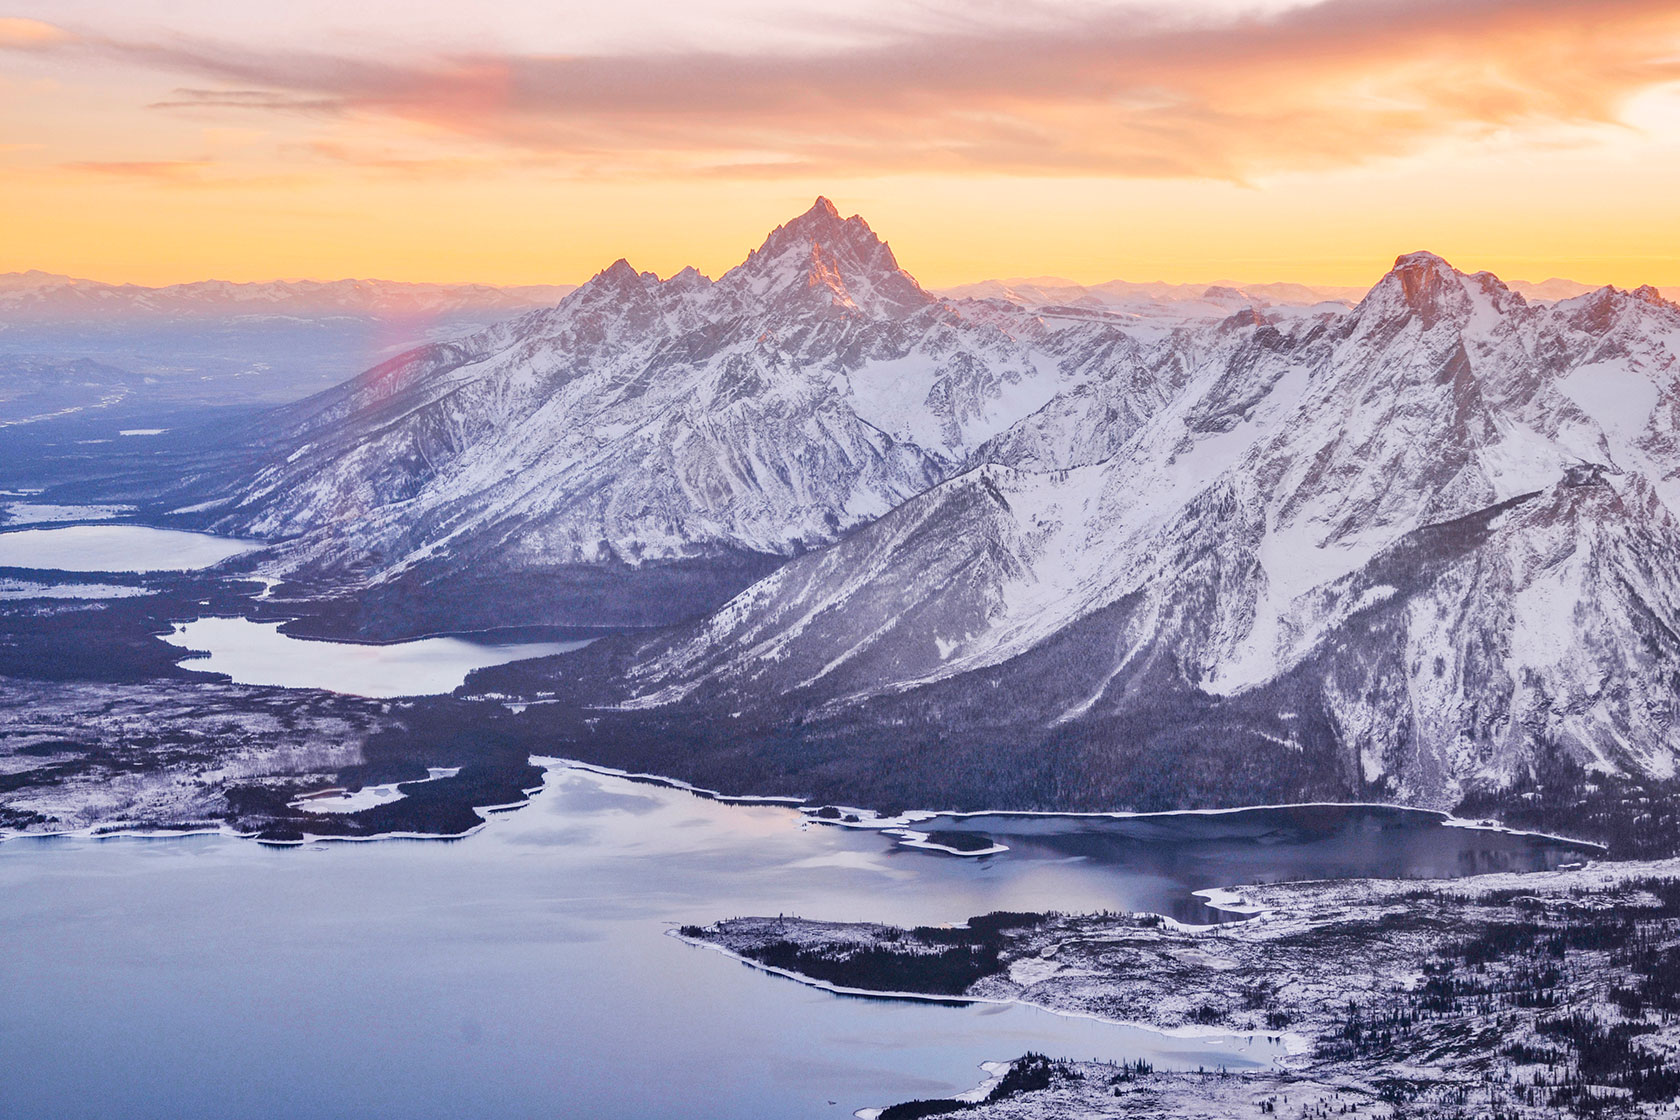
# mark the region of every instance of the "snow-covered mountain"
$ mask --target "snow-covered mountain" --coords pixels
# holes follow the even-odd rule
[[[951,303],[924,292],[864,222],[821,199],[715,282],[688,268],[665,280],[618,261],[556,305],[452,342],[423,347],[269,420],[272,462],[231,494],[192,504],[222,530],[287,540],[278,570],[359,581],[360,589],[451,585],[461,575],[584,579],[588,588],[539,602],[551,622],[662,621],[699,613],[783,559],[832,542],[965,468],[993,441],[1013,431],[1046,463],[1101,457],[1126,430],[1163,404],[1184,371],[1173,329],[1147,328],[1099,311],[1041,315],[999,301]],[[601,608],[597,576],[722,565],[733,574],[701,596],[625,612],[620,598]],[[1050,431],[1021,424],[1051,403],[1074,419]]]
[[[1255,312],[1167,340],[1178,377],[1160,379],[1103,457],[1078,454],[1116,412],[1070,405],[1095,390],[1079,384],[983,446],[979,463],[827,550],[798,558],[689,629],[644,642],[627,661],[621,703],[638,711],[711,710],[774,722],[797,712],[803,734],[1001,741],[1020,758],[1056,752],[1091,803],[1148,801],[1175,766],[1198,771],[1167,800],[1231,795],[1219,749],[1275,759],[1274,774],[1314,759],[1307,779],[1267,793],[1355,792],[1451,805],[1469,788],[1507,783],[1547,750],[1617,770],[1669,776],[1680,746],[1680,446],[1680,310],[1651,290],[1601,292],[1535,307],[1487,273],[1468,276],[1421,252],[1406,257],[1344,315],[1272,319]],[[1103,384],[1137,378],[1136,354],[1115,353]],[[1141,758],[1144,770],[1104,766],[1102,760]]]
[[[820,200],[715,282],[688,269],[664,280],[619,261],[553,307],[412,352],[269,419],[260,471],[190,507],[216,528],[278,540],[272,571],[354,593],[372,634],[471,622],[685,623],[652,636],[603,644],[544,669],[493,671],[482,690],[574,695],[622,726],[677,726],[721,749],[772,754],[782,774],[825,773],[954,802],[998,795],[1065,807],[1360,795],[1454,805],[1466,791],[1509,783],[1548,755],[1649,775],[1670,775],[1680,746],[1680,311],[1650,288],[1532,303],[1490,274],[1464,275],[1430,253],[1409,254],[1356,303],[1273,306],[1244,293],[1202,293],[1229,315],[1147,316],[1106,307],[926,293],[864,222]]]

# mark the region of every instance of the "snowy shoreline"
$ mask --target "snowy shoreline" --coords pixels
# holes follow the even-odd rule
[[[673,788],[725,804],[780,804],[800,808],[810,803],[807,797],[779,795],[732,795],[694,785],[683,780],[645,772],[633,772],[574,759],[533,755],[530,760],[535,765],[544,766],[555,765],[633,781]]]
[[[1303,809],[1382,809],[1434,817],[1443,827],[1484,831],[1584,847],[1601,853],[1609,851],[1605,844],[1565,835],[1512,828],[1494,820],[1467,820],[1441,810],[1392,803],[1314,801],[1178,810],[1134,811],[974,810],[963,811],[909,810],[887,817],[872,810],[830,803],[819,804],[808,796],[727,794],[664,775],[631,771],[559,757],[531,756],[533,765],[557,764],[604,775],[678,789],[727,804],[781,804],[795,807],[811,824],[869,830],[898,837],[900,846],[970,858],[1007,853],[1007,845],[995,842],[985,849],[963,850],[929,840],[929,834],[912,827],[936,819],[969,819],[979,817],[1121,820],[1230,815],[1251,812]],[[817,815],[829,807],[840,815],[827,817]]]
[[[1356,801],[1317,801],[1259,804],[1212,808],[1143,811],[971,810],[958,811],[910,810],[888,817],[871,810],[845,806],[833,807],[858,819],[816,817],[817,808],[800,809],[821,824],[882,831],[903,830],[937,819],[965,820],[980,817],[1038,819],[1139,820],[1202,816],[1227,816],[1241,813],[1301,809],[1367,809],[1388,810],[1433,817],[1444,827],[1491,832],[1580,846],[1604,852],[1609,850],[1605,844],[1567,835],[1512,828],[1492,819],[1474,820],[1456,817],[1446,811],[1396,803]],[[953,852],[960,855],[991,854],[986,852]],[[810,799],[794,799],[808,807]]]
[[[957,995],[864,989],[840,985],[762,962],[710,941],[686,936],[674,927],[666,930],[666,935],[687,945],[712,951],[763,972],[792,980],[806,986],[839,995],[873,999],[903,1000],[961,1005],[1023,1006],[1060,1016],[1144,1031],[1167,1038],[1206,1042],[1211,1039],[1233,1039],[1251,1046],[1258,1038],[1267,1037],[1267,1032],[1249,1032],[1194,1025],[1163,1027],[1144,1022],[1111,1018],[1090,1012],[1052,1006],[1024,999],[973,995]],[[1269,1034],[1280,1041],[1286,1058],[1305,1053],[1310,1046],[1309,1040],[1286,1031]],[[1271,1063],[1262,1063],[1260,1068],[1267,1068]]]
[[[471,806],[482,819],[479,824],[460,832],[444,833],[401,830],[362,835],[303,833],[299,839],[266,837],[259,832],[241,831],[225,823],[209,827],[188,827],[179,830],[132,826],[129,822],[112,822],[73,829],[33,832],[0,829],[0,845],[18,841],[78,839],[89,840],[163,840],[188,837],[213,836],[252,842],[269,847],[301,847],[316,843],[346,842],[367,843],[390,840],[457,841],[475,835],[492,823],[492,817],[525,807],[545,787],[537,786],[525,790],[526,797],[518,801],[499,804]],[[418,784],[438,779],[428,778],[393,785]],[[397,799],[386,799],[381,805]]]
[[[728,794],[664,775],[630,771],[571,758],[533,754],[527,760],[537,767],[571,769],[679,790],[724,804],[779,805],[796,809],[808,823],[873,831],[896,837],[900,846],[968,858],[1006,854],[1007,846],[996,842],[984,849],[964,850],[931,841],[928,833],[913,826],[937,819],[965,820],[980,817],[1053,819],[1120,820],[1221,816],[1252,812],[1311,808],[1378,809],[1425,815],[1448,827],[1484,831],[1567,844],[1602,853],[1608,850],[1604,844],[1565,835],[1511,828],[1496,821],[1471,821],[1438,810],[1378,802],[1306,802],[1179,810],[1131,811],[970,810],[966,811],[910,810],[888,817],[871,810],[839,805],[819,805],[804,796]],[[121,836],[156,838],[214,833],[271,844],[296,845],[320,840],[459,839],[474,834],[482,825],[457,833],[390,832],[362,836],[306,835],[304,840],[261,840],[257,833],[241,832],[226,825],[186,830],[129,828],[130,822],[115,821],[67,830],[34,832],[0,829],[0,845],[13,839],[57,837],[106,838]],[[480,814],[509,811],[528,803],[529,797],[515,803],[471,807]],[[840,816],[825,817],[817,815],[824,808],[836,808]]]

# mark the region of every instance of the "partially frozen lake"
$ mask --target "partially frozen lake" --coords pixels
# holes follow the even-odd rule
[[[1364,873],[1378,848],[1431,852],[1431,867],[1545,867],[1568,854],[1537,839],[1442,826],[1436,818],[1350,808],[1331,821],[1324,814],[1154,818],[1145,826],[1087,818],[1069,826],[1086,835],[1114,827],[1122,848],[1072,852],[1052,820],[979,820],[1022,846],[1000,856],[971,860],[903,847],[877,831],[811,825],[785,805],[722,803],[670,788],[555,764],[532,803],[462,840],[329,843],[278,849],[228,837],[14,840],[0,846],[1,991],[0,1114],[41,1120],[117,1116],[130,1120],[241,1120],[253,1118],[586,1116],[602,1120],[750,1117],[844,1120],[857,1108],[968,1090],[983,1079],[979,1064],[1035,1051],[1072,1058],[1149,1059],[1162,1068],[1249,1068],[1278,1054],[1263,1036],[1179,1037],[1020,1007],[838,998],[666,936],[674,924],[786,912],[820,919],[935,924],[1001,909],[1201,911],[1190,891],[1232,883],[1226,867],[1269,876]]]
[[[208,652],[209,657],[185,662],[188,669],[226,674],[236,683],[294,688],[313,688],[376,698],[441,694],[455,690],[472,670],[516,660],[545,656],[583,647],[587,641],[496,644],[453,637],[440,637],[385,644],[366,644],[295,638],[280,632],[281,623],[235,618],[203,618],[179,625],[164,641],[190,650]]]
[[[230,558],[263,547],[257,542],[229,539],[206,534],[133,525],[78,525],[0,532],[0,566],[83,572],[134,572],[194,570],[209,567]]]
[[[17,526],[61,522],[79,522],[107,520],[135,513],[135,506],[120,504],[78,505],[45,504],[29,502],[14,502],[4,507],[5,524]]]

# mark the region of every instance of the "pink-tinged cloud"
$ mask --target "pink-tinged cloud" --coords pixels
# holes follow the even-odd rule
[[[1665,0],[1326,0],[1282,13],[1191,21],[1148,9],[1046,15],[1031,28],[945,30],[824,54],[670,53],[606,57],[462,56],[415,62],[267,51],[201,42],[154,44],[102,42],[85,47],[149,66],[228,84],[229,90],[193,90],[161,104],[172,108],[386,115],[426,124],[439,132],[500,143],[590,170],[672,169],[743,176],[940,170],[1240,178],[1267,171],[1330,167],[1414,151],[1436,141],[1500,131],[1614,124],[1632,96],[1680,79],[1680,4]]]
[[[51,24],[33,19],[8,17],[0,19],[0,49],[40,49],[68,43],[74,38],[67,32]]]

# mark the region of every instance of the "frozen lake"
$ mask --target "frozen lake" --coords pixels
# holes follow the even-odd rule
[[[440,637],[385,644],[363,644],[296,638],[280,633],[281,622],[257,622],[242,618],[201,618],[178,626],[164,641],[190,650],[208,652],[210,656],[184,662],[185,668],[225,674],[237,683],[295,688],[314,688],[378,698],[449,693],[461,684],[473,669],[582,648],[588,641],[495,644],[454,637]]]
[[[55,528],[25,529],[0,533],[0,566],[83,572],[133,572],[194,570],[209,567],[230,558],[262,547],[261,543],[223,538],[205,534],[132,525],[78,525]]]
[[[1541,867],[1574,856],[1544,841],[1451,828],[1420,814],[1311,818],[1175,817],[1169,834],[1149,838],[1125,827],[1119,850],[1069,852],[1055,830],[1015,829],[1019,851],[972,860],[902,847],[878,832],[811,825],[786,806],[725,804],[668,788],[556,765],[533,802],[461,841],[388,841],[273,848],[228,837],[15,840],[0,846],[0,992],[0,1116],[149,1120],[342,1117],[579,1116],[616,1120],[735,1117],[844,1118],[857,1108],[968,1090],[983,1078],[978,1064],[1035,1050],[1071,1058],[1149,1058],[1164,1067],[1246,1067],[1276,1053],[1262,1038],[1181,1038],[1023,1008],[837,998],[665,936],[673,924],[759,913],[939,924],[998,909],[1145,909],[1190,915],[1200,909],[1189,891],[1232,882],[1221,866],[1278,873],[1336,863],[1356,871],[1373,832],[1448,866],[1484,866],[1490,844],[1500,865]],[[1077,831],[1101,833],[1101,821],[1082,820]]]

